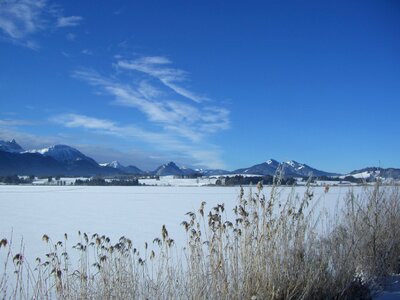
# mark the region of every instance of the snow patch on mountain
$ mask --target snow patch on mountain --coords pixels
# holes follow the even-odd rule
[[[121,171],[121,173],[131,174],[138,175],[144,174],[146,173],[135,166],[129,165],[130,166],[125,166],[120,163],[117,161],[113,161],[109,163],[104,163],[98,164],[102,167],[106,167],[115,169]]]
[[[361,179],[370,179],[368,178],[379,176],[379,173],[381,172],[375,172],[363,171],[365,172],[361,172],[352,174],[350,175],[354,177],[354,178]]]
[[[113,161],[109,163],[104,163],[98,164],[103,167],[108,167],[116,169],[122,169],[125,167],[117,161]]]
[[[368,167],[363,169],[357,170],[355,170],[344,176],[354,176],[352,177],[368,180],[372,179],[373,180],[378,178],[385,179],[400,179],[400,169],[396,168],[388,168],[372,167]]]
[[[25,153],[37,153],[54,158],[56,160],[62,162],[72,162],[76,161],[83,160],[90,162],[91,164],[98,165],[92,158],[88,157],[75,148],[65,145],[55,145],[50,147],[41,149],[36,149],[25,151]]]

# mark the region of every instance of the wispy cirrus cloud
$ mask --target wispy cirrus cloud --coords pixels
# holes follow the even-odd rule
[[[67,16],[69,17],[59,16],[57,20],[56,27],[74,27],[80,25],[80,24],[83,19],[81,16]]]
[[[35,123],[30,121],[25,120],[17,119],[0,119],[0,126],[19,126],[32,125]]]
[[[119,125],[115,122],[109,120],[92,117],[80,114],[74,114],[71,113],[67,114],[62,114],[50,119],[54,122],[69,128],[82,128],[90,130],[98,130],[99,133],[113,135],[125,138],[136,138],[148,141],[157,141],[157,143],[175,145],[179,142],[170,137],[166,135],[145,130],[137,126],[133,125]]]
[[[85,128],[85,129],[121,137],[125,135],[138,138],[156,148],[168,144],[168,150],[183,153],[194,159],[193,163],[205,166],[223,167],[222,160],[219,156],[221,152],[218,146],[208,143],[208,137],[230,128],[229,110],[212,100],[205,97],[200,98],[183,96],[180,90],[171,88],[170,83],[178,83],[188,79],[188,73],[182,70],[171,67],[172,63],[168,58],[160,56],[146,56],[130,62],[129,67],[125,67],[122,57],[116,57],[116,61],[113,65],[117,68],[113,74],[105,76],[94,70],[80,69],[72,73],[73,77],[82,80],[95,87],[96,93],[111,96],[113,101],[109,104],[129,107],[143,114],[147,118],[147,123],[142,123],[139,127],[133,124],[117,126],[115,122],[107,120],[91,119],[83,115],[65,115],[57,118],[64,126]],[[185,89],[185,95],[196,95],[191,91]],[[143,68],[133,68],[132,64],[140,64]],[[144,72],[143,66],[149,68]],[[145,128],[152,128],[151,132]],[[157,133],[153,130],[158,127]]]
[[[14,43],[33,49],[37,49],[38,47],[37,43],[32,38],[32,36],[45,28],[44,13],[46,6],[46,0],[39,0],[7,1],[0,1],[0,28],[3,34],[3,37]]]
[[[200,141],[203,137],[229,128],[230,124],[229,117],[229,110],[225,108],[213,105],[207,102],[207,105],[195,105],[175,100],[164,100],[164,95],[162,91],[145,81],[142,81],[136,86],[124,84],[117,80],[104,77],[93,71],[81,70],[73,72],[75,77],[85,81],[94,86],[101,88],[102,91],[114,97],[114,104],[135,108],[146,115],[149,121],[157,123],[165,129],[183,137],[187,138],[194,142]]]
[[[160,56],[147,56],[132,60],[121,60],[116,63],[116,66],[121,69],[132,70],[144,73],[157,79],[163,84],[167,87],[171,89],[178,94],[186,98],[199,103],[209,99],[207,97],[198,95],[182,86],[181,83],[187,80],[188,73],[180,69],[170,67],[172,62],[167,58]]]
[[[6,41],[35,50],[39,49],[39,45],[35,38],[40,32],[57,27],[74,26],[78,25],[82,18],[78,16],[66,17],[60,16],[60,10],[46,0],[4,0],[0,2],[0,38]]]

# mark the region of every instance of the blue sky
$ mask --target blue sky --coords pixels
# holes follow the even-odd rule
[[[233,169],[248,166],[274,158],[278,160],[293,159],[327,171],[346,172],[367,166],[400,167],[400,128],[398,115],[400,111],[400,6],[398,1],[197,1],[83,1],[8,0],[0,2],[0,139],[15,139],[25,148],[45,147],[58,143],[72,145],[101,162],[114,160],[151,170],[161,163],[172,160],[184,166]]]

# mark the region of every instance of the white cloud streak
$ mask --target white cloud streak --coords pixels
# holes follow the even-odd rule
[[[134,108],[145,116],[148,122],[140,127],[133,125],[119,125],[109,120],[103,120],[82,115],[67,114],[57,117],[58,123],[70,128],[82,128],[99,133],[140,139],[158,149],[164,149],[194,159],[196,164],[211,167],[223,168],[219,147],[208,143],[206,138],[230,127],[229,110],[216,104],[211,100],[204,101],[206,97],[201,97],[177,85],[188,79],[188,73],[182,70],[170,67],[172,63],[168,58],[160,56],[147,56],[128,62],[117,56],[115,65],[117,72],[113,75],[106,77],[93,70],[80,69],[72,73],[73,77],[84,81],[93,86],[97,94],[110,95],[113,99],[112,104]],[[145,130],[149,125],[161,127],[158,132]],[[193,100],[188,103],[187,99]]]
[[[48,0],[4,0],[0,2],[0,38],[6,41],[35,50],[39,49],[39,45],[34,38],[37,34],[48,29],[56,27],[77,26],[82,18],[77,16],[67,17],[63,17],[57,16],[61,12],[53,6],[49,5]]]
[[[143,57],[132,61],[122,60],[117,62],[116,66],[121,69],[132,70],[144,73],[152,77],[156,78],[163,84],[167,87],[171,89],[176,93],[182,96],[195,102],[200,103],[209,99],[206,97],[200,96],[192,92],[178,84],[183,82],[183,81],[187,80],[188,73],[182,70],[174,68],[168,67],[171,63],[170,59],[160,56],[149,56],[147,57]]]
[[[41,148],[45,145],[52,145],[62,142],[59,138],[44,136],[39,136],[22,132],[14,128],[0,125],[0,140],[10,140],[15,139],[24,149],[28,149]]]
[[[70,16],[66,17],[60,16],[59,18],[58,16],[56,27],[74,27],[80,25],[80,22],[84,19],[80,16]]]
[[[2,31],[4,36],[11,41],[17,44],[25,46],[32,49],[37,49],[38,47],[35,41],[30,38],[30,36],[43,29],[45,25],[42,18],[44,8],[46,7],[46,0],[26,0],[16,1],[8,0],[0,2],[0,28]]]
[[[23,120],[17,119],[0,119],[0,126],[21,126],[30,125],[34,125],[34,123],[30,121]]]
[[[197,106],[173,100],[160,100],[163,95],[162,91],[143,81],[136,87],[122,84],[114,80],[106,78],[92,71],[85,71],[82,70],[74,72],[74,76],[83,80],[94,86],[100,87],[104,91],[115,98],[114,104],[136,108],[147,116],[148,120],[162,125],[164,129],[171,131],[194,142],[199,142],[204,136],[218,132],[229,128],[229,111],[224,108],[213,106]]]

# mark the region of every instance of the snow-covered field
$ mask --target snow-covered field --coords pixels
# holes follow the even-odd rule
[[[24,254],[28,262],[34,263],[35,258],[48,252],[49,248],[42,240],[43,234],[48,234],[55,244],[58,240],[63,240],[64,233],[68,234],[70,247],[78,241],[78,231],[85,232],[89,235],[95,233],[108,235],[115,243],[121,235],[128,237],[132,240],[134,247],[142,249],[146,241],[150,243],[155,237],[159,237],[162,225],[165,224],[171,237],[175,240],[178,248],[182,248],[185,243],[185,233],[180,223],[186,218],[185,213],[199,208],[201,202],[206,201],[208,210],[219,203],[224,203],[228,217],[232,214],[232,208],[236,205],[240,189],[239,187],[196,187],[144,186],[122,187],[112,186],[108,187],[68,186],[8,186],[2,185],[0,189],[0,206],[1,210],[0,227],[0,239],[5,237],[9,240],[12,234],[14,254],[18,252],[22,239],[24,246]],[[327,193],[324,187],[313,187],[315,208],[319,211],[326,212],[329,220],[334,217],[337,208],[343,204],[343,199],[351,188],[357,194],[362,193],[362,187],[331,187]],[[398,282],[399,278],[394,276],[378,299],[395,299],[399,294]],[[282,200],[291,192],[291,188],[281,188],[281,195]],[[305,191],[305,187],[296,187],[295,192],[301,197]],[[0,262],[5,262],[5,252],[0,250]],[[268,198],[271,188],[265,186],[264,192]],[[250,188],[245,188],[245,195],[249,193]],[[4,271],[4,266],[0,264],[0,272]]]
[[[81,231],[90,234],[96,233],[108,235],[115,243],[120,236],[130,237],[135,247],[142,248],[145,241],[151,242],[154,238],[160,236],[161,227],[165,223],[171,237],[175,239],[177,246],[183,246],[185,242],[185,233],[180,223],[186,219],[185,213],[191,210],[197,210],[202,200],[207,203],[206,208],[210,208],[219,203],[225,203],[227,215],[231,214],[239,194],[239,187],[149,187],[142,186],[123,187],[26,186],[0,186],[0,205],[1,209],[0,228],[0,238],[10,238],[12,232],[14,247],[18,247],[22,238],[25,245],[25,253],[28,259],[35,259],[39,254],[43,255],[47,249],[41,239],[44,233],[48,235],[55,241],[62,240],[65,232],[70,236],[71,244],[78,241],[77,231]],[[350,187],[331,187],[328,193],[324,193],[324,187],[315,187],[314,191],[315,199],[319,199],[319,210],[323,208],[328,211],[333,211],[338,200],[342,199]],[[304,194],[305,187],[299,187],[295,190],[300,195]],[[286,194],[290,193],[290,188],[283,188],[281,193]],[[267,195],[271,188],[265,187],[264,191]]]
[[[216,183],[217,179],[216,177],[202,177],[190,179],[178,179],[173,177],[175,176],[160,176],[160,178],[158,179],[139,179],[139,183],[142,184],[156,186],[190,186],[194,187],[201,186],[212,185]]]

